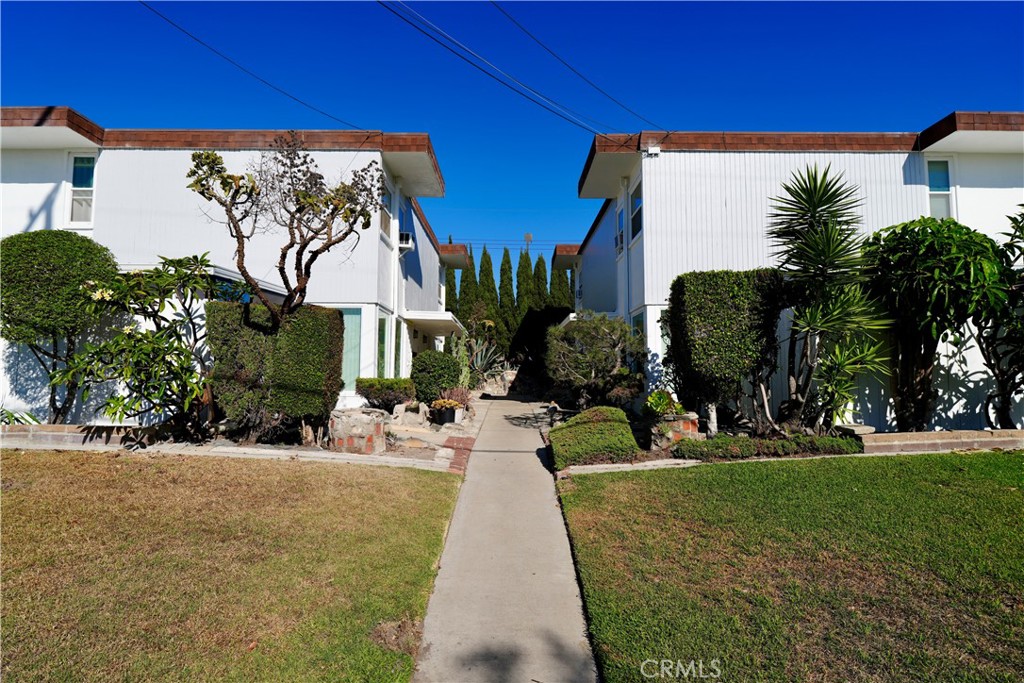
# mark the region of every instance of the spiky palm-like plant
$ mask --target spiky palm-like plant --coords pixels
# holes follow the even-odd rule
[[[875,338],[888,324],[878,313],[878,308],[864,293],[864,241],[858,231],[860,202],[856,186],[847,184],[841,173],[834,176],[828,166],[822,172],[815,166],[793,173],[790,182],[783,184],[784,195],[773,198],[774,209],[769,215],[769,234],[775,245],[780,267],[790,284],[792,310],[786,367],[788,395],[779,408],[778,423],[789,430],[808,424],[831,424],[842,412],[851,395],[854,377],[861,371],[877,372],[883,366],[882,347]],[[816,411],[809,415],[806,409],[816,383],[828,376],[830,387],[822,387]]]

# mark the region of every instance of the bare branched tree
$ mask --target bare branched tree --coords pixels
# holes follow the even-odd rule
[[[270,314],[274,327],[305,302],[313,265],[325,253],[348,240],[358,240],[359,231],[367,229],[381,204],[382,174],[376,161],[353,172],[350,180],[329,184],[321,173],[314,159],[305,149],[301,137],[293,131],[275,139],[272,149],[263,153],[244,175],[229,174],[222,157],[212,150],[193,153],[188,187],[207,200],[219,205],[224,212],[226,226],[236,245],[236,268]],[[287,239],[280,248],[277,270],[285,290],[285,297],[280,306],[274,306],[246,266],[246,247],[255,234],[285,232]]]

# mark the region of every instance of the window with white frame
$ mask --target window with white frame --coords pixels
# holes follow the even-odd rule
[[[385,188],[385,191],[381,198],[380,221],[380,232],[390,239],[391,235],[391,227],[392,217],[390,212],[392,199],[390,191]]]
[[[642,182],[638,184],[630,194],[630,203],[629,207],[630,213],[631,239],[639,235],[643,228],[642,216],[643,210]]]
[[[94,177],[96,157],[92,155],[73,155],[71,161],[71,189],[69,222],[79,226],[91,224],[93,216],[94,182]]]
[[[948,160],[928,160],[927,165],[929,196],[929,210],[932,217],[941,219],[952,217],[952,197],[950,177],[950,164]]]

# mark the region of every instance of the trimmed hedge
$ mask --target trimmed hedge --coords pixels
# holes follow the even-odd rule
[[[343,345],[343,321],[337,310],[306,305],[286,318],[275,335],[269,332],[270,318],[263,306],[211,301],[206,304],[207,341],[214,360],[210,382],[217,405],[242,434],[258,439],[266,436],[270,426],[300,420],[314,423],[326,421],[342,387],[341,368]]]
[[[415,386],[416,399],[421,402],[431,403],[439,397],[442,390],[454,388],[459,385],[461,370],[459,363],[453,356],[436,350],[426,350],[416,355],[412,362],[411,377],[412,381]]]
[[[852,454],[863,452],[863,445],[857,438],[847,437],[815,436],[796,435],[783,439],[764,439],[730,436],[721,434],[713,438],[705,440],[684,440],[677,443],[673,448],[674,457],[685,459],[696,459],[706,461],[720,459],[742,459],[762,457],[781,457],[797,455]]]
[[[550,430],[549,435],[556,470],[561,470],[571,465],[625,462],[631,461],[639,450],[625,413],[618,408],[596,407],[585,411]]]
[[[356,393],[366,399],[370,407],[385,410],[390,413],[398,405],[413,400],[416,395],[415,385],[410,378],[361,378],[356,379]]]
[[[781,311],[785,308],[785,288],[781,273],[776,269],[759,269],[747,271],[713,271],[684,273],[672,282],[668,307],[661,319],[670,339],[664,361],[673,374],[678,395],[688,405],[716,403],[734,398],[738,393],[741,382],[754,374],[761,365],[774,362],[777,346],[776,328]]]

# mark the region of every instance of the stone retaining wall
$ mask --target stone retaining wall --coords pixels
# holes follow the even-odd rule
[[[1024,430],[958,430],[950,431],[883,433],[866,434],[859,437],[863,441],[865,454],[880,453],[918,453],[976,449],[990,449],[997,448],[1011,450],[1024,448]]]

